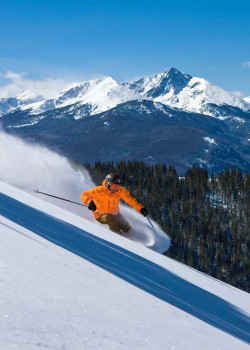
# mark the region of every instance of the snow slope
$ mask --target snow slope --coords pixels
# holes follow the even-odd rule
[[[156,253],[168,250],[170,240],[155,223],[155,233],[145,218],[130,209],[122,207],[122,211],[134,227],[130,239],[114,234],[95,221],[91,213],[85,208],[37,195],[31,190],[37,186],[46,192],[79,201],[80,192],[94,185],[85,170],[74,170],[64,158],[41,147],[35,147],[1,132],[0,137],[0,304],[0,350],[60,349],[87,350],[133,349],[226,350],[248,350],[250,299],[248,294]]]
[[[0,348],[5,350],[18,349],[95,349],[154,349],[241,350],[249,348],[249,323],[250,299],[248,294],[216,280],[110,232],[86,220],[4,183],[0,181],[0,201],[1,205],[0,228],[0,272]]]

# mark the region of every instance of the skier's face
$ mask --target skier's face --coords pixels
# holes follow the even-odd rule
[[[117,191],[118,190],[118,186],[120,185],[113,184],[109,186],[109,190],[113,193]]]
[[[112,184],[113,189],[114,188],[116,188],[120,185],[116,184]]]

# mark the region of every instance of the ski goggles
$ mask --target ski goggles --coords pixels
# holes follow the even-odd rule
[[[120,185],[116,184],[113,184],[111,186],[114,188],[116,188]]]

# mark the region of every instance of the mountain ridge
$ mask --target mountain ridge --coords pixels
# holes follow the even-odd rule
[[[219,114],[219,107],[224,104],[239,108],[245,111],[250,110],[250,104],[247,98],[242,99],[232,93],[226,91],[202,78],[193,77],[189,74],[181,73],[177,68],[170,68],[161,73],[131,82],[119,83],[111,77],[86,81],[75,84],[68,89],[56,95],[48,92],[33,92],[33,97],[31,93],[24,92],[15,97],[0,99],[0,116],[3,116],[16,109],[26,110],[33,114],[37,114],[76,103],[89,104],[91,116],[114,107],[121,103],[138,99],[150,99],[167,105],[174,108],[178,108],[185,111],[207,114],[217,118]],[[211,110],[210,104],[217,105],[216,109]],[[50,95],[50,98],[45,97]]]
[[[1,117],[1,125],[8,133],[12,133],[35,142],[39,142],[63,154],[72,159],[82,162],[108,161],[133,160],[140,160],[149,163],[164,163],[175,166],[180,174],[185,173],[186,168],[194,164],[198,166],[206,166],[209,171],[221,171],[227,166],[235,166],[244,171],[250,171],[249,145],[250,139],[249,127],[250,117],[249,104],[234,95],[214,86],[204,80],[190,76],[173,68],[167,70],[160,74],[138,80],[134,83],[118,83],[110,77],[77,84],[64,91],[55,98],[24,105]],[[225,104],[232,98],[236,106]],[[214,95],[221,104],[221,106],[213,102]],[[91,147],[93,140],[99,147]]]
[[[140,92],[143,96],[152,97],[156,101],[167,105],[171,107],[175,107],[187,111],[210,115],[214,117],[218,116],[219,106],[226,105],[230,105],[234,107],[237,107],[245,111],[249,110],[250,106],[248,103],[232,93],[226,91],[202,78],[193,77],[190,75],[182,73],[173,67],[159,74],[149,77],[143,78],[137,81],[130,83],[126,83],[124,84],[133,90]],[[216,105],[218,106],[216,112],[214,112],[209,108],[210,104]]]

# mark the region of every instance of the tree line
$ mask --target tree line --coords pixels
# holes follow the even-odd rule
[[[188,168],[184,177],[179,177],[176,170],[173,166],[157,165],[148,165],[143,162],[135,161],[121,161],[117,163],[109,162],[104,163],[97,161],[93,166],[87,163],[83,165],[89,172],[96,185],[100,185],[107,174],[111,172],[119,173],[122,183],[131,193],[140,202],[149,210],[150,215],[170,237],[172,243],[170,248],[165,255],[190,266],[209,275],[250,293],[250,273],[249,252],[250,244],[249,237],[250,217],[249,213],[250,191],[250,173],[242,174],[240,170],[227,168],[215,176],[213,172],[209,178],[206,168],[200,168],[195,166]]]

